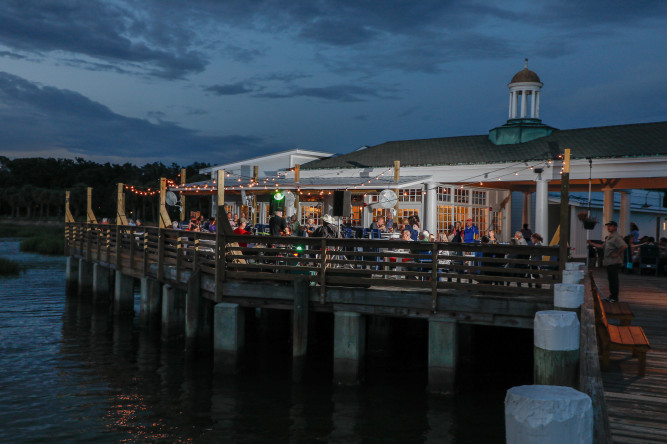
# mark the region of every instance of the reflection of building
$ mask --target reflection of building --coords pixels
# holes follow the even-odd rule
[[[432,231],[443,231],[453,222],[472,218],[483,233],[493,228],[500,233],[500,239],[509,240],[512,231],[526,223],[549,240],[559,228],[558,194],[548,195],[560,191],[561,154],[565,148],[571,149],[570,189],[576,198],[576,192],[587,192],[590,184],[592,191],[605,193],[601,220],[613,218],[614,191],[620,192],[619,232],[628,233],[632,189],[667,189],[667,122],[560,130],[544,125],[539,118],[542,82],[534,72],[525,67],[513,77],[510,83],[509,119],[504,125],[494,128],[486,135],[398,141],[387,142],[339,156],[321,157],[284,172],[272,182],[273,187],[294,191],[298,196],[295,204],[304,220],[308,216],[331,212],[333,200],[332,191],[348,189],[352,192],[352,215],[348,222],[367,227],[375,215],[391,211],[374,205],[379,191],[388,188],[399,192],[398,217],[418,213],[424,227]],[[226,184],[231,203],[240,190],[256,194],[269,193],[262,184],[249,188],[249,183],[243,181]],[[581,253],[585,239],[574,208],[571,215],[571,244]],[[603,233],[604,225],[600,223],[591,236],[598,239]],[[587,206],[575,198],[569,203],[573,206]],[[395,181],[395,160],[401,163]]]

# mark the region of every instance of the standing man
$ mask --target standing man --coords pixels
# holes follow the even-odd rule
[[[463,237],[463,243],[472,243],[476,242],[479,238],[479,231],[477,227],[473,223],[472,218],[468,218],[466,222],[466,226],[464,230]]]
[[[604,243],[600,244],[587,240],[587,244],[603,249],[603,265],[607,270],[607,275],[609,286],[609,298],[605,299],[609,302],[618,302],[619,298],[619,273],[623,263],[624,253],[627,245],[623,239],[617,231],[618,227],[616,222],[613,220],[605,224],[609,233],[606,237]]]
[[[269,221],[270,236],[281,236],[286,229],[287,228],[287,224],[285,220],[282,216],[284,212],[281,210],[276,210],[274,215]]]

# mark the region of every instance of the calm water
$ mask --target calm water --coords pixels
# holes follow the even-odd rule
[[[326,332],[331,321],[324,314],[317,319],[325,326],[312,341],[302,383],[291,382],[291,348],[287,327],[268,332],[249,322],[248,364],[242,375],[234,377],[214,377],[210,357],[191,362],[185,361],[182,342],[166,345],[155,334],[139,329],[136,320],[116,322],[106,314],[94,310],[75,296],[66,297],[64,275],[65,259],[19,253],[17,240],[0,240],[0,256],[18,260],[28,268],[20,277],[0,279],[0,442],[157,442],[288,443],[483,443],[504,442],[503,400],[506,388],[529,382],[531,361],[518,363],[507,359],[507,351],[493,355],[506,338],[495,343],[484,341],[486,348],[467,358],[462,371],[463,392],[453,399],[425,394],[426,376],[425,322],[400,324],[407,333],[393,336],[390,345],[369,344],[367,381],[359,387],[345,388],[332,385],[331,337]],[[477,337],[486,333],[476,330]]]

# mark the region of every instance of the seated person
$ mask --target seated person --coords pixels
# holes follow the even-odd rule
[[[246,230],[247,224],[247,220],[243,219],[239,220],[238,228],[234,229],[234,234],[243,235],[251,235],[250,231]],[[240,242],[238,243],[240,247],[247,247],[247,245],[249,244]]]
[[[371,231],[372,230],[377,229],[381,231],[381,232],[385,232],[387,230],[385,224],[385,218],[381,216],[377,218],[377,221],[372,222],[370,226]]]

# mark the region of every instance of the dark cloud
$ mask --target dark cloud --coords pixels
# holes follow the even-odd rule
[[[153,20],[146,19],[144,14],[119,2],[40,0],[11,0],[3,2],[0,12],[0,43],[11,50],[34,54],[41,54],[61,52],[89,57],[102,62],[98,67],[103,69],[111,64],[119,63],[141,64],[153,75],[166,78],[181,78],[191,73],[203,71],[208,62],[201,52],[190,48],[195,37],[194,31],[178,25],[179,21],[169,25]]]
[[[220,96],[237,95],[250,93],[258,90],[258,88],[252,85],[250,85],[244,82],[238,82],[233,84],[221,85],[215,85],[209,86],[204,88],[204,91],[211,92],[215,94]]]
[[[267,144],[260,136],[229,135],[216,137],[203,136],[196,132],[162,120],[163,113],[153,112],[150,117],[157,119],[157,124],[143,119],[130,118],[114,113],[106,107],[72,91],[37,85],[19,77],[0,72],[0,133],[2,137],[2,154],[11,157],[21,157],[24,152],[36,152],[51,151],[92,158],[100,158],[105,156],[120,157],[128,160],[150,158],[169,163],[173,161],[228,161],[249,150],[259,153],[270,152],[278,148],[275,144]]]
[[[385,87],[381,88],[372,88],[355,85],[334,85],[323,87],[297,88],[284,92],[274,92],[257,94],[258,97],[267,98],[275,98],[280,99],[284,98],[309,97],[322,99],[341,102],[359,102],[367,100],[371,98],[393,98],[386,93],[393,93],[393,90]]]

